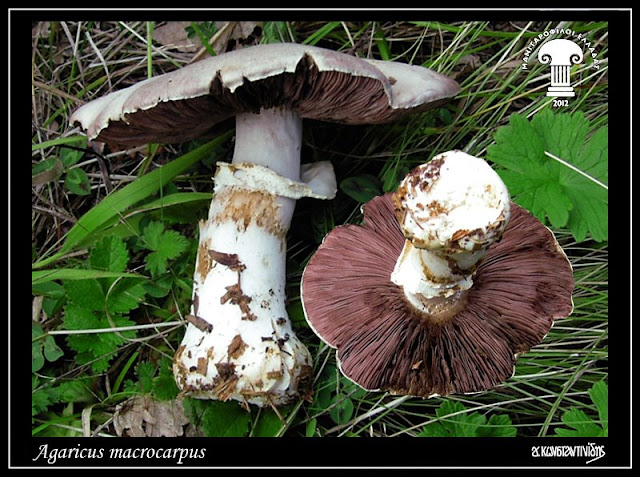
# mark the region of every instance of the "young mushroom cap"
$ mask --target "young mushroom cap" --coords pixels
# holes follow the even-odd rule
[[[184,338],[174,357],[174,374],[182,392],[199,398],[232,399],[261,406],[286,404],[306,394],[312,372],[310,353],[295,335],[286,312],[286,238],[297,198],[307,197],[332,199],[336,191],[335,175],[329,162],[300,165],[303,118],[350,124],[383,123],[439,105],[460,91],[456,81],[422,67],[363,59],[321,48],[292,44],[273,44],[256,46],[225,53],[139,83],[86,104],[73,113],[70,122],[83,126],[89,138],[124,148],[153,142],[172,143],[213,135],[217,124],[235,116],[236,126],[235,148],[232,163],[218,163],[213,198],[207,220],[201,221],[192,303]]]
[[[419,309],[410,301],[402,287],[392,282],[390,278],[405,244],[405,235],[398,222],[393,194],[389,193],[364,204],[364,224],[338,226],[328,234],[305,268],[301,285],[303,306],[308,323],[323,341],[336,349],[341,372],[365,389],[425,397],[458,393],[474,393],[493,388],[513,375],[517,356],[541,342],[557,318],[568,316],[573,310],[572,294],[574,283],[571,265],[551,231],[527,211],[514,203],[510,203],[510,219],[500,241],[491,245],[473,273],[473,285],[453,302],[446,297],[436,297],[430,306],[437,309],[440,304],[447,312],[430,314]]]

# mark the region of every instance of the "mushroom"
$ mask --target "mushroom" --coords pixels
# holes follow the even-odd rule
[[[573,310],[572,293],[574,286],[572,267],[552,232],[527,211],[509,200],[509,193],[496,172],[484,161],[460,151],[449,151],[412,170],[401,183],[397,191],[375,198],[364,206],[364,224],[337,227],[328,234],[305,268],[301,285],[305,317],[318,336],[337,351],[338,363],[343,374],[365,389],[423,397],[456,393],[476,393],[495,387],[513,375],[517,357],[544,339],[555,319],[568,316]]]
[[[302,118],[350,124],[382,123],[439,105],[460,91],[457,82],[423,67],[358,58],[322,48],[291,44],[260,45],[225,53],[139,83],[88,103],[75,112],[70,120],[86,129],[89,138],[125,147],[151,142],[174,143],[210,135],[219,122],[235,116],[236,128],[235,149],[231,163],[218,162],[215,177],[214,195],[207,220],[200,222],[199,246],[194,277],[193,301],[184,338],[174,358],[174,373],[182,393],[198,398],[226,400],[231,399],[260,406],[285,404],[305,395],[312,369],[310,353],[295,335],[286,311],[285,280],[286,238],[297,198],[308,197],[332,199],[336,191],[335,176],[330,162],[301,165]]]

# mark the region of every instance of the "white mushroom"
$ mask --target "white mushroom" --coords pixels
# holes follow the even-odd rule
[[[300,167],[303,118],[353,124],[382,123],[441,104],[460,90],[456,82],[425,68],[403,64],[366,60],[320,48],[291,44],[258,45],[222,54],[138,84],[96,100],[80,108],[70,119],[85,128],[90,138],[126,147],[153,142],[173,143],[211,134],[217,123],[236,116],[235,152],[231,164],[219,163],[208,219],[200,223],[200,240],[194,280],[193,303],[186,332],[174,360],[174,372],[181,391],[194,397],[226,400],[233,399],[262,406],[287,404],[306,392],[312,365],[310,354],[294,333],[286,312],[285,275],[286,238],[297,198],[306,197],[332,199],[337,188],[331,164],[323,162]]]
[[[435,303],[432,299],[453,299],[464,291],[471,288],[476,265],[485,256],[490,245],[501,237],[508,223],[510,208],[510,198],[508,190],[498,175],[484,160],[456,150],[443,153],[435,157],[429,162],[415,169],[402,181],[394,200],[400,226],[406,238],[404,247],[391,276],[391,281],[402,287],[408,300],[416,307],[425,311]]]
[[[327,235],[307,264],[301,280],[301,296],[307,322],[323,341],[337,350],[338,367],[345,376],[367,390],[425,397],[478,393],[495,387],[513,375],[518,356],[543,340],[556,319],[568,316],[573,310],[572,293],[575,287],[571,264],[551,231],[529,212],[511,201],[498,175],[482,160],[458,151],[450,151],[411,171],[396,191],[373,199],[363,206],[363,224],[336,227]]]

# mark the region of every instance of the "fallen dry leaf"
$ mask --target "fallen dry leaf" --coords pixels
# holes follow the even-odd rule
[[[196,35],[191,38],[188,37],[187,28],[193,22],[185,21],[170,21],[154,29],[153,40],[159,44],[170,48],[174,48],[181,52],[198,52],[193,62],[201,59],[207,52],[199,37]],[[212,36],[209,42],[212,49],[218,54],[226,51],[228,43],[233,40],[242,40],[248,38],[261,23],[257,22],[215,22],[217,29],[216,33]]]
[[[153,40],[161,45],[171,48],[174,48],[181,52],[196,52],[203,46],[202,43],[197,35],[189,39],[186,28],[193,22],[185,21],[170,21],[154,29],[153,36]]]
[[[254,32],[255,28],[263,24],[260,22],[216,22],[217,32],[213,35],[209,41],[211,48],[218,54],[227,51],[229,42],[236,40],[243,40],[247,38]],[[191,61],[191,63],[206,58],[209,54],[204,46],[194,57]]]
[[[118,436],[141,437],[175,437],[184,435],[184,428],[189,422],[185,415],[182,400],[158,401],[148,396],[135,396],[118,405],[113,417],[114,427]]]

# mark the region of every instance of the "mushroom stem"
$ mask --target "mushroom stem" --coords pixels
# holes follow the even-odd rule
[[[403,288],[407,299],[415,308],[433,318],[445,317],[451,314],[464,299],[473,282],[473,276],[478,265],[487,252],[489,246],[500,238],[508,223],[510,200],[508,190],[496,172],[483,160],[459,151],[450,151],[434,157],[432,161],[413,169],[403,181],[394,195],[394,205],[399,222],[406,239],[402,252],[391,275],[391,281]]]
[[[294,334],[286,309],[286,237],[295,207],[296,192],[305,187],[300,181],[301,120],[296,113],[283,109],[268,109],[256,114],[249,113],[237,115],[236,144],[232,165],[219,166],[215,179],[215,192],[207,220],[200,223],[200,240],[195,273],[191,315],[184,338],[174,360],[174,373],[183,392],[194,397],[223,400],[232,399],[264,406],[285,404],[304,394],[304,381],[311,376],[311,354]]]

